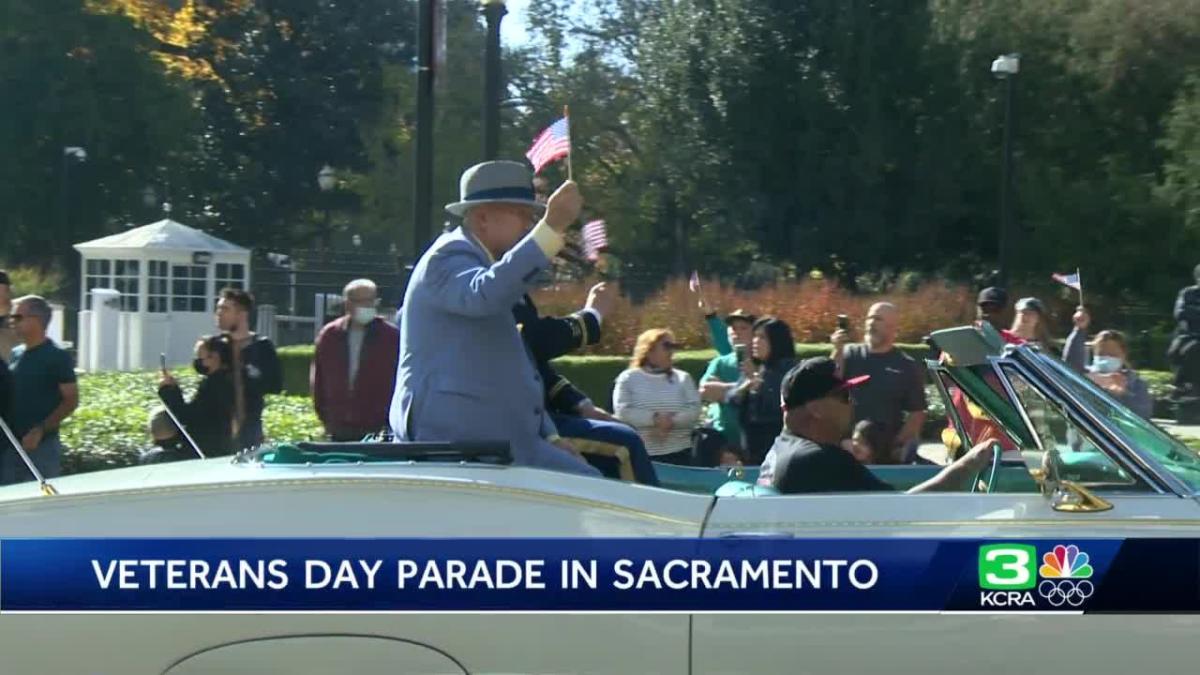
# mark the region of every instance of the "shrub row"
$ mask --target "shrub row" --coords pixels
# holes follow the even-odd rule
[[[63,439],[66,450],[63,462],[65,474],[128,466],[135,463],[139,452],[150,445],[147,429],[149,411],[159,404],[156,394],[157,372],[125,373],[86,374],[80,378],[81,401],[79,409],[63,426]],[[320,438],[323,432],[307,394],[307,374],[312,347],[282,349],[286,372],[290,372],[289,394],[269,397],[264,417],[266,435],[270,441],[294,441]],[[611,386],[616,377],[628,364],[623,357],[584,356],[561,359],[557,364],[562,372],[601,405],[611,407]],[[1156,416],[1169,416],[1170,372],[1140,371],[1156,401]],[[929,420],[925,437],[936,438],[939,426],[944,425],[945,411],[936,392],[930,387],[927,391],[929,406]],[[683,352],[677,358],[678,365],[698,379],[712,354],[708,352]],[[188,369],[174,373],[189,396],[197,377]],[[828,345],[801,345],[800,357],[828,354]],[[905,348],[916,356],[924,356],[922,345]]]
[[[600,406],[610,407],[612,387],[618,375],[629,366],[629,356],[583,355],[562,357],[554,362],[556,369]],[[285,392],[294,395],[309,395],[308,374],[315,347],[305,345],[284,348],[279,351],[283,367]],[[698,382],[709,362],[717,353],[712,350],[682,351],[675,355],[676,367],[687,372]],[[798,359],[829,355],[833,347],[828,344],[798,344],[796,348]],[[918,359],[924,359],[929,349],[923,344],[910,345],[899,345],[900,349]]]

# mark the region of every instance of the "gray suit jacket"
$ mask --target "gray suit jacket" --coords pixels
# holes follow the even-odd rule
[[[598,475],[589,465],[545,440],[556,432],[543,403],[543,385],[513,319],[512,310],[549,260],[531,235],[524,238],[494,264],[480,244],[461,227],[440,236],[418,262],[409,281],[401,311],[398,369],[389,420],[397,438],[424,441],[509,441],[517,464]]]

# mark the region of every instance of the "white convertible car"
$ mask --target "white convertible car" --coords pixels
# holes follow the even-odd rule
[[[948,338],[943,346],[953,363],[928,364],[961,438],[999,431],[1009,451],[962,493],[777,495],[753,486],[753,472],[713,491],[726,477],[716,470],[663,469],[663,489],[472,460],[471,449],[449,449],[447,456],[400,444],[268,448],[236,457],[131,468],[54,479],[52,496],[32,482],[0,489],[0,539],[35,537],[383,538],[388,537],[712,537],[891,538],[902,548],[907,538],[977,538],[1200,537],[1200,456],[1133,413],[1056,360],[1024,346],[978,355]],[[244,673],[817,673],[1060,672],[1104,674],[1197,672],[1198,657],[1189,646],[1200,630],[1196,615],[916,614],[246,614],[0,614],[0,672],[149,674]],[[899,488],[918,483],[938,467],[914,466],[875,467],[876,473]]]

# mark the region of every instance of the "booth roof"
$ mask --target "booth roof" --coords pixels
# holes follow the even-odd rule
[[[97,252],[109,249],[138,249],[221,252],[237,253],[250,251],[245,248],[172,220],[166,219],[119,233],[74,245],[75,250],[82,252]]]

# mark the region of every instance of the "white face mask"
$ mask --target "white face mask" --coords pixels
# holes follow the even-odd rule
[[[364,325],[376,318],[377,312],[376,307],[354,307],[352,315],[352,320],[359,325]]]

